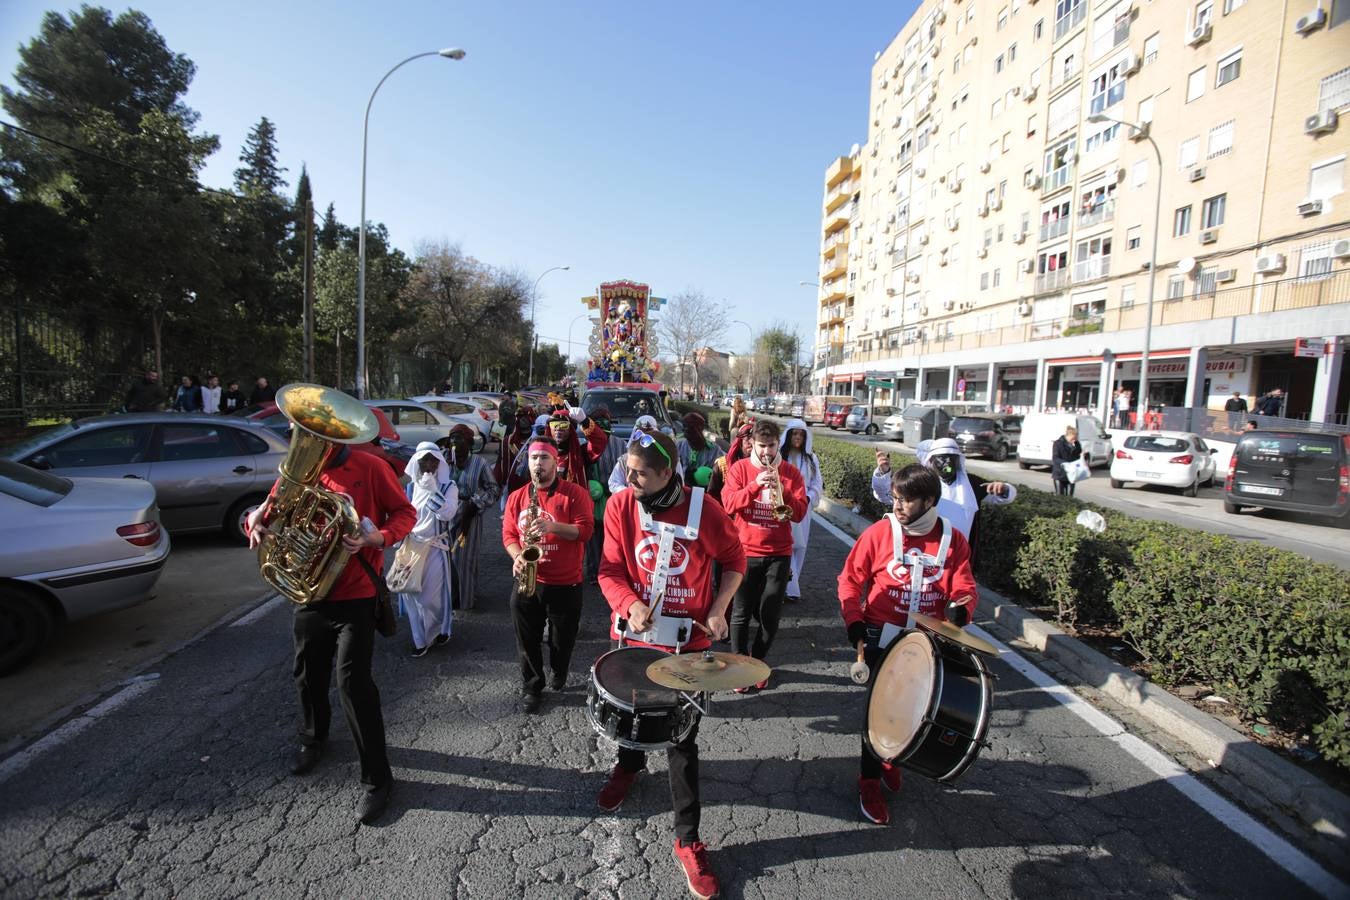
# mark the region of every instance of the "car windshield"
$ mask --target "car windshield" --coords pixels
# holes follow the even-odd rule
[[[665,422],[665,417],[662,413],[659,395],[649,391],[592,391],[583,398],[582,407],[588,414],[602,406],[608,407],[613,423],[631,424],[641,415],[652,415],[660,422]]]
[[[994,422],[990,420],[972,417],[959,416],[952,420],[949,427],[952,432],[971,432],[990,431],[994,429]]]
[[[4,445],[3,450],[4,457],[17,460],[26,457],[53,439],[63,437],[76,430],[75,426],[69,422],[47,428],[20,440]]]
[[[827,411],[830,413],[838,413],[842,411],[843,407],[839,404],[832,404],[828,406]]]
[[[1129,436],[1125,442],[1125,448],[1148,452],[1178,452],[1190,449],[1189,441],[1185,438],[1165,436],[1147,435]]]
[[[68,479],[34,469],[10,460],[0,460],[0,493],[43,507],[49,507],[70,493],[73,483]]]

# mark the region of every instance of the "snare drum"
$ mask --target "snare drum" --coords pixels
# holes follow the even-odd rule
[[[650,751],[666,749],[679,743],[689,735],[699,718],[699,712],[693,701],[680,692],[655,684],[646,675],[647,666],[669,654],[658,649],[641,647],[625,647],[605,653],[593,664],[587,705],[588,715],[595,730],[627,749]]]
[[[980,655],[951,641],[917,629],[898,638],[884,652],[868,696],[864,741],[869,750],[884,762],[897,764],[941,782],[952,782],[967,770],[986,741],[992,697],[992,679]]]

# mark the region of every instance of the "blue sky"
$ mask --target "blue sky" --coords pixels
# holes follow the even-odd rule
[[[408,2],[362,3],[148,0],[134,6],[147,14],[173,50],[191,58],[199,67],[187,100],[222,146],[203,174],[208,185],[228,188],[246,132],[264,114],[277,125],[281,162],[292,182],[306,163],[320,208],[331,200],[344,223],[359,220],[362,115],[369,93],[387,69],[411,54],[455,45],[468,51],[465,61],[425,58],[402,67],[382,88],[373,107],[367,193],[368,218],[387,223],[395,243],[411,254],[422,241],[452,241],[486,262],[535,276],[553,265],[571,265],[571,271],[549,273],[540,287],[539,332],[547,338],[586,340],[580,299],[602,281],[631,276],[665,297],[692,287],[726,303],[732,317],[758,329],[780,319],[798,327],[809,345],[814,325],[815,290],[797,284],[817,277],[822,173],[832,158],[866,137],[868,78],[873,55],[893,37],[917,4],[860,2],[843,7],[807,2],[556,3]],[[36,35],[43,12],[73,6],[8,0],[0,5],[0,74],[12,86],[18,46]],[[750,330],[733,325],[722,346],[743,351]]]

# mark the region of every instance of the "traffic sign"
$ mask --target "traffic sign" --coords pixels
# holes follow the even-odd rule
[[[894,389],[894,382],[890,380],[874,379],[868,378],[865,383],[867,387],[890,390]]]

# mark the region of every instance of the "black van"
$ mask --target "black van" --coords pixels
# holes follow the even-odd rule
[[[1235,447],[1225,484],[1224,508],[1227,513],[1236,513],[1244,506],[1303,512],[1338,518],[1342,524],[1350,525],[1350,435],[1304,432],[1259,430],[1242,434]]]

